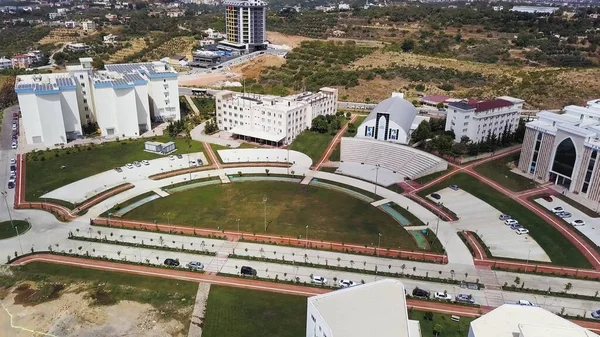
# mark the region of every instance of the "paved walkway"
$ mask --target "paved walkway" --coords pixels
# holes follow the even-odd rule
[[[210,283],[200,282],[195,300],[195,303],[191,319],[188,335],[188,337],[201,337],[202,333],[202,328],[204,323],[206,306],[211,284]]]
[[[323,166],[324,162],[328,161],[329,158],[335,149],[337,145],[341,141],[341,137],[343,136],[347,129],[349,124],[355,122],[359,115],[352,115],[350,120],[339,130],[326,149],[321,158],[317,164],[314,168],[315,171],[319,171],[322,166]]]

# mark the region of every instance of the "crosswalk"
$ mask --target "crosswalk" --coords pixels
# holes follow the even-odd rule
[[[498,281],[495,271],[488,269],[479,269],[478,272],[480,282],[484,284],[484,294],[485,294],[488,306],[497,307],[503,305],[505,302],[502,291],[502,288]]]
[[[216,274],[220,272],[224,265],[227,263],[229,255],[233,253],[238,243],[237,239],[233,241],[225,241],[221,246],[216,254],[210,262],[204,269],[207,273],[212,273]]]

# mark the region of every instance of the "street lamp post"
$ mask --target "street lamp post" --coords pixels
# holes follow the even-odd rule
[[[305,237],[306,243],[306,248],[308,248],[308,230],[309,226],[307,224],[306,227],[306,233]]]
[[[188,161],[188,166],[189,174],[189,178],[190,182],[192,180],[192,176],[191,163],[189,154],[187,155]]]
[[[240,219],[238,219],[240,218],[236,219],[237,224],[238,236],[238,240],[241,236],[240,233],[240,229],[239,225],[240,223]]]
[[[376,173],[375,190],[375,195],[377,195],[377,191],[378,179],[378,173],[380,166],[380,164],[376,164]]]
[[[525,271],[526,273],[528,269],[528,264],[530,256],[531,250],[530,248],[528,251],[528,256],[527,258]]]
[[[10,209],[8,205],[7,198],[8,193],[5,191],[3,191],[2,194],[4,198],[7,210],[11,224],[11,225],[15,231],[17,236],[21,252],[21,256],[22,255],[24,254],[20,238],[18,230],[18,228],[14,226],[14,225],[11,213],[10,214]]]
[[[168,226],[170,226],[170,212],[165,213],[163,214],[167,216],[168,223]]]
[[[378,241],[377,252],[377,256],[379,256],[380,245],[382,234],[380,233],[378,233]]]
[[[439,220],[440,220],[438,216],[437,221],[435,233],[436,237],[437,237],[439,226]]]
[[[267,229],[267,208],[266,210],[267,205],[267,201],[268,199],[266,195],[263,196],[264,210],[264,230],[266,233]]]

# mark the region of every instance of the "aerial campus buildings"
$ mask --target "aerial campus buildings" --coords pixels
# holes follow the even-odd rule
[[[600,99],[588,101],[586,107],[572,105],[564,107],[562,115],[546,111],[537,112],[537,120],[527,123],[521,154],[518,167],[528,177],[542,181],[549,181],[557,185],[561,185],[570,192],[594,201],[600,201],[600,175],[598,162],[600,147]]]
[[[215,94],[216,106],[216,119],[219,130],[228,131],[238,138],[277,146],[291,143],[301,132],[311,127],[313,119],[321,115],[334,115],[337,111],[338,90],[329,88],[321,88],[318,93],[306,92],[284,97],[265,95],[238,93],[230,91],[220,91]]]
[[[25,138],[28,144],[44,144],[49,145],[62,144],[83,136],[82,126],[91,123],[97,123],[101,135],[107,137],[135,137],[150,129],[152,121],[168,121],[180,119],[180,112],[178,94],[178,74],[170,65],[159,62],[105,65],[106,70],[100,71],[92,69],[92,58],[80,58],[80,65],[67,66],[67,73],[38,74],[17,76],[15,87],[21,111]]]
[[[482,101],[468,100],[448,103],[445,130],[450,130],[454,131],[456,142],[460,142],[462,137],[466,136],[472,141],[476,143],[486,140],[487,137],[493,135],[500,137],[504,131],[514,132],[518,126],[524,100],[507,96],[502,96],[492,100]]]

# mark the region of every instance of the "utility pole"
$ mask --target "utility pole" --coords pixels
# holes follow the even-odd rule
[[[377,195],[377,191],[378,179],[378,173],[380,166],[380,164],[376,164],[376,173],[375,190],[375,195]]]
[[[379,256],[380,245],[382,234],[380,233],[378,233],[378,240],[377,253],[378,258]]]
[[[266,233],[267,229],[267,211],[266,209],[267,205],[267,201],[268,199],[266,195],[263,196],[264,210],[264,230]]]
[[[307,224],[306,227],[306,233],[305,237],[306,243],[306,248],[308,248],[308,230],[309,226]]]
[[[17,236],[21,252],[21,256],[22,255],[24,254],[20,238],[18,230],[18,228],[14,226],[13,220],[11,215],[7,200],[7,194],[9,194],[5,191],[3,191],[2,194],[4,198],[7,210],[11,224],[11,225],[15,231]]]

